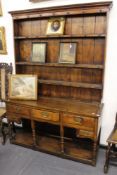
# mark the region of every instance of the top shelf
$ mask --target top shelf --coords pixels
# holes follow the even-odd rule
[[[56,38],[93,38],[91,37],[96,38],[102,38],[106,37],[106,34],[89,34],[83,35],[85,34],[81,35],[50,35],[36,36],[16,36],[13,38],[17,40],[26,39],[40,39],[41,37],[41,39]]]

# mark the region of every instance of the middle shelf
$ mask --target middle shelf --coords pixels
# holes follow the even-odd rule
[[[102,84],[97,84],[85,83],[73,82],[65,81],[51,80],[47,80],[39,79],[38,82],[42,84],[59,85],[65,86],[78,87],[89,88],[98,89],[102,89]]]

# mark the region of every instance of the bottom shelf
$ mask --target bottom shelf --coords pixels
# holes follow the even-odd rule
[[[21,129],[17,129],[17,131],[15,136],[16,137],[12,139],[11,142],[12,143],[24,146],[32,148],[33,146],[33,140],[32,133],[27,131],[23,132],[25,131]]]
[[[89,164],[93,165],[93,153],[92,155],[93,149],[93,143],[91,140],[87,139],[79,139],[75,140],[75,141],[71,139],[72,140],[66,139],[64,141],[64,153],[61,152],[61,146],[60,137],[54,137],[46,135],[36,136],[36,145],[34,148],[32,134],[29,132],[18,130],[15,137],[11,142],[12,143],[23,146],[31,148],[33,148],[36,150],[37,150],[55,155],[65,158],[73,160],[78,161]]]
[[[37,143],[36,148],[42,151],[45,151],[51,153],[60,154],[61,153],[60,144],[60,139],[58,138],[51,137],[47,136],[43,135],[45,136],[38,136],[37,139]]]
[[[77,139],[77,143],[75,140],[75,142],[69,141],[65,141],[64,147],[65,149],[65,154],[72,159],[77,160],[79,160],[83,162],[90,163],[92,162],[93,158],[92,154],[93,150],[92,148],[93,144],[92,142],[91,144],[91,140],[83,139]]]

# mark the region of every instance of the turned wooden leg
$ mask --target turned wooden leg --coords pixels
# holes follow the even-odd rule
[[[4,128],[4,123],[2,123],[1,126],[1,130],[3,139],[2,144],[4,145],[6,141],[6,134]]]
[[[16,133],[16,129],[13,121],[12,124],[12,129],[14,133]]]
[[[13,134],[13,127],[14,123],[10,121],[8,121],[8,133],[10,141],[13,141],[11,140],[15,138],[15,136]]]
[[[61,153],[64,153],[64,128],[61,120],[60,129],[60,134],[61,138],[60,136],[61,140]],[[62,121],[62,116],[61,119]]]
[[[95,166],[96,165],[96,161],[97,149],[97,141],[94,141],[93,146],[93,160],[92,165]]]
[[[35,127],[35,121],[32,120],[31,123],[32,130],[33,142],[34,148],[36,145],[36,140]]]
[[[108,172],[109,162],[110,155],[111,143],[108,143],[108,145],[106,153],[106,159],[104,167],[104,173],[107,173]]]

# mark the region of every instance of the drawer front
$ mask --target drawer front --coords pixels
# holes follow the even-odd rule
[[[13,113],[8,113],[7,116],[9,121],[13,121],[17,123],[21,123],[21,116],[17,114]]]
[[[50,121],[57,122],[59,121],[59,113],[52,112],[40,110],[32,109],[31,117],[34,119],[38,120],[41,119],[46,121]]]
[[[20,114],[28,117],[25,118],[29,118],[30,116],[30,112],[29,108],[24,107],[15,105],[9,105],[8,103],[7,107],[7,111],[13,113]]]
[[[75,115],[63,114],[63,124],[67,126],[70,126],[76,128],[86,129],[90,130],[94,130],[95,124],[95,119],[93,118],[80,116],[78,115],[79,116]]]
[[[93,131],[79,130],[79,132],[76,132],[77,137],[78,137],[85,138],[83,137],[88,138],[94,138],[94,132]]]

